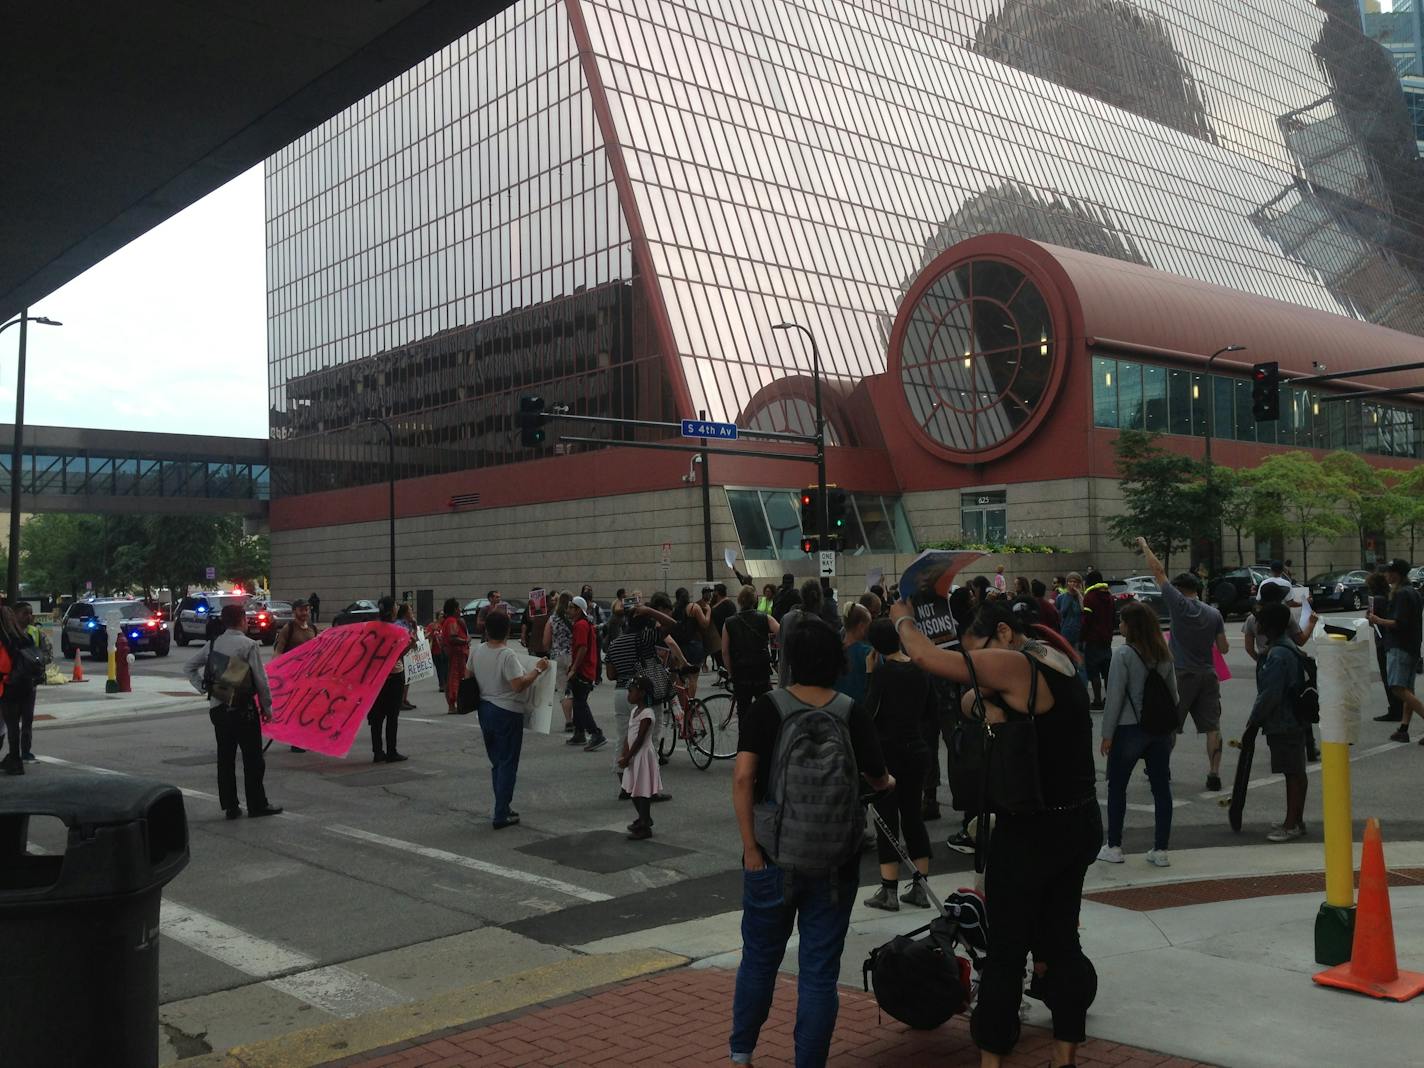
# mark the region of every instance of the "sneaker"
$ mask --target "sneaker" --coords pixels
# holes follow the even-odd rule
[[[225,818],[229,821],[235,820],[241,817],[243,813],[241,807],[234,807],[225,810]]]
[[[946,845],[951,849],[964,854],[974,854],[976,846],[974,839],[965,830],[961,830],[946,840]]]
[[[1299,825],[1293,828],[1287,828],[1283,826],[1272,829],[1266,836],[1268,841],[1275,843],[1282,843],[1301,838],[1305,835],[1305,828]]]
[[[899,900],[906,905],[918,908],[930,908],[930,903],[923,883],[917,881],[910,884],[908,888],[901,894]]]
[[[1410,739],[1407,728],[1401,727],[1390,734],[1389,740],[1402,743],[1408,743]]]
[[[1170,867],[1170,861],[1166,850],[1160,850],[1154,849],[1148,851],[1145,856],[1146,861],[1150,864],[1157,867]]]
[[[581,732],[575,732],[566,740],[565,744],[571,746],[583,746],[587,744],[587,739],[585,734]]]
[[[1377,722],[1399,722],[1402,718],[1402,713],[1387,713],[1372,718]]]
[[[566,722],[564,729],[564,733],[569,734],[574,733],[574,725],[570,722]]]
[[[24,751],[22,754],[22,762],[36,762],[37,758],[31,751]]]
[[[899,910],[899,902],[896,888],[882,885],[876,893],[869,898],[864,900],[863,904],[870,908],[893,912]]]
[[[1206,778],[1206,790],[1212,792],[1219,792],[1223,789],[1220,774],[1209,774]]]
[[[632,796],[626,789],[620,789],[617,800],[622,801],[627,801],[631,800]]]
[[[384,751],[380,750],[376,750],[373,755],[373,763],[378,763],[386,761],[386,755]]]
[[[1103,862],[1115,864],[1121,864],[1125,862],[1124,855],[1120,846],[1112,846],[1104,844],[1101,848],[1096,859]]]
[[[418,706],[408,701],[406,701],[401,703],[400,710],[405,711],[416,710]]]
[[[592,736],[584,748],[584,752],[594,752],[604,747],[607,743],[606,737],[601,733]]]
[[[651,827],[644,825],[629,831],[628,835],[626,836],[628,840],[645,840],[651,838],[653,834]]]
[[[492,821],[492,828],[496,830],[503,829],[509,826],[518,825],[520,822],[519,816],[512,812],[506,820],[498,820]]]
[[[393,750],[388,752],[385,759],[387,763],[395,763],[407,761],[409,757]]]

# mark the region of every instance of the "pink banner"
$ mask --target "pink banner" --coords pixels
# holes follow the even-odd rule
[[[391,670],[397,666],[410,641],[409,632],[399,625],[371,621],[326,629],[317,638],[273,659],[266,667],[273,697],[273,719],[262,727],[264,735],[279,741],[331,756],[344,756],[349,752],[375,699]]]

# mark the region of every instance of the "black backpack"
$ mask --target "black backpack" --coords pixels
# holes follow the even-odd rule
[[[1148,665],[1134,647],[1128,646],[1142,662],[1146,672],[1141,709],[1137,708],[1128,694],[1128,700],[1137,716],[1139,726],[1146,733],[1153,736],[1164,736],[1175,731],[1179,725],[1177,706],[1170,687],[1155,665]]]
[[[1306,726],[1320,722],[1320,703],[1318,687],[1318,665],[1314,658],[1302,653],[1297,653],[1301,670],[1301,682],[1291,689],[1288,695],[1295,717],[1300,724]]]
[[[932,1030],[967,1008],[971,997],[973,969],[981,967],[987,946],[982,900],[973,891],[959,891],[945,902],[944,912],[930,923],[871,950],[862,970],[864,988],[873,990],[879,1008],[914,1029]]]
[[[726,620],[724,628],[728,638],[731,657],[731,667],[734,677],[743,678],[753,681],[769,678],[771,666],[769,645],[770,633],[769,626],[759,614],[756,620],[747,619],[740,613]]]

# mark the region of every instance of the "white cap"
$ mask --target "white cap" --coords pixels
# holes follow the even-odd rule
[[[583,612],[587,613],[588,609],[588,605],[585,599],[581,596],[576,596],[571,599],[571,603]]]

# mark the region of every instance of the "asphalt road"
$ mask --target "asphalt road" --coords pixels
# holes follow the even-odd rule
[[[346,760],[290,752],[277,743],[268,751],[267,790],[287,813],[274,819],[225,821],[216,799],[212,729],[201,710],[114,722],[41,727],[34,747],[47,762],[31,766],[31,775],[80,777],[97,768],[172,782],[186,791],[192,862],[165,894],[182,922],[236,929],[259,947],[276,944],[318,965],[328,965],[494,925],[549,945],[578,945],[625,932],[739,908],[739,842],[730,805],[731,761],[698,772],[680,748],[663,773],[673,801],[655,807],[655,839],[645,843],[623,839],[632,806],[616,799],[613,746],[592,755],[564,746],[564,736],[526,735],[516,797],[523,824],[496,832],[489,827],[489,772],[475,717],[449,717],[432,681],[411,695],[420,708],[401,717],[400,747],[411,759],[401,765],[371,765],[364,736]],[[1217,796],[1204,793],[1205,753],[1200,738],[1182,735],[1172,762],[1177,794],[1172,847],[1233,846],[1260,852],[1262,870],[1271,870],[1264,830],[1281,816],[1285,795],[1279,781],[1261,783],[1252,790],[1244,834],[1232,834]],[[1388,726],[1367,722],[1354,754],[1354,814],[1381,817],[1391,840],[1424,839],[1424,824],[1414,804],[1424,748],[1387,743]],[[254,972],[230,953],[213,951],[205,937],[164,938],[160,999],[171,1002],[251,983]],[[1233,738],[1244,724],[1254,690],[1237,625],[1231,625],[1233,679],[1224,685],[1226,735]],[[1140,853],[1150,846],[1151,796],[1140,771],[1130,789],[1126,850]],[[946,819],[932,826],[936,872],[968,871],[971,860],[937,845],[956,827],[946,803]],[[181,676],[184,650],[164,659],[140,658],[136,671]],[[63,849],[63,837],[54,821],[36,821],[31,836],[42,848]],[[595,717],[611,729],[611,686],[594,691]],[[1264,749],[1258,757],[1256,778],[1270,779]],[[1383,693],[1375,682],[1369,704],[1383,711]],[[1308,800],[1308,822],[1318,821],[1318,794]],[[1236,755],[1228,750],[1224,769],[1228,784]]]

